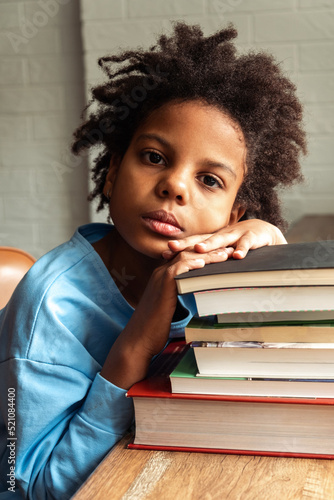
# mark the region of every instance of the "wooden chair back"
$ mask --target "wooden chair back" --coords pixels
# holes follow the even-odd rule
[[[28,253],[22,250],[12,247],[8,247],[0,246],[0,309],[2,309],[8,302],[14,290],[19,282],[34,263],[36,259]]]

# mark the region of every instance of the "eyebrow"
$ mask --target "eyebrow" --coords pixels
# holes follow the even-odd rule
[[[237,178],[236,172],[228,164],[211,160],[208,159],[203,162],[206,165],[217,168],[222,168],[227,173],[235,179]],[[151,139],[155,140],[165,146],[171,148],[171,144],[166,140],[158,135],[153,133],[146,133],[139,135],[135,142],[138,142],[143,139]]]
[[[155,140],[165,146],[170,147],[171,147],[171,145],[168,141],[156,134],[150,133],[146,133],[139,135],[135,142],[138,142],[143,139],[151,139]]]
[[[224,170],[235,179],[237,178],[236,172],[233,170],[234,169],[227,164],[210,160],[206,160],[208,161],[205,161],[205,164],[209,166],[221,168]]]

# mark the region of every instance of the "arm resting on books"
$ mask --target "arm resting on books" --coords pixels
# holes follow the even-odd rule
[[[192,250],[186,250],[177,254],[173,259],[164,262],[154,270],[142,296],[138,303],[132,316],[110,350],[102,369],[101,375],[114,385],[127,390],[135,383],[145,378],[150,363],[153,357],[164,348],[168,340],[172,320],[177,304],[177,289],[174,277],[193,269],[198,269],[209,263],[225,260],[224,253],[214,251],[200,255]]]

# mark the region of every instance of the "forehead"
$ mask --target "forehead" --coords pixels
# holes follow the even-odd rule
[[[199,100],[183,101],[172,101],[165,104],[151,112],[141,123],[138,127],[134,135],[136,136],[141,133],[143,129],[147,129],[153,127],[161,129],[173,131],[173,129],[182,127],[186,131],[191,129],[193,133],[203,134],[208,135],[213,133],[212,138],[219,139],[223,136],[227,135],[239,142],[241,147],[245,147],[245,141],[243,133],[238,123],[230,117],[228,113],[214,106]]]
[[[137,141],[150,135],[157,135],[168,144],[187,155],[194,155],[198,159],[218,160],[222,159],[229,160],[235,165],[235,169],[245,171],[246,149],[244,136],[240,127],[229,115],[217,107],[197,100],[183,102],[175,101],[167,103],[153,111],[140,125],[135,132],[133,140]]]

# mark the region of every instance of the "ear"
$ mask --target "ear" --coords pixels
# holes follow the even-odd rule
[[[230,216],[230,219],[228,225],[232,225],[238,222],[241,217],[245,214],[246,210],[247,209],[238,204],[235,204],[232,209]]]
[[[113,155],[110,160],[109,169],[106,178],[104,186],[103,191],[104,196],[108,199],[110,199],[110,195],[111,195],[114,183],[120,163],[119,159],[114,155]]]

